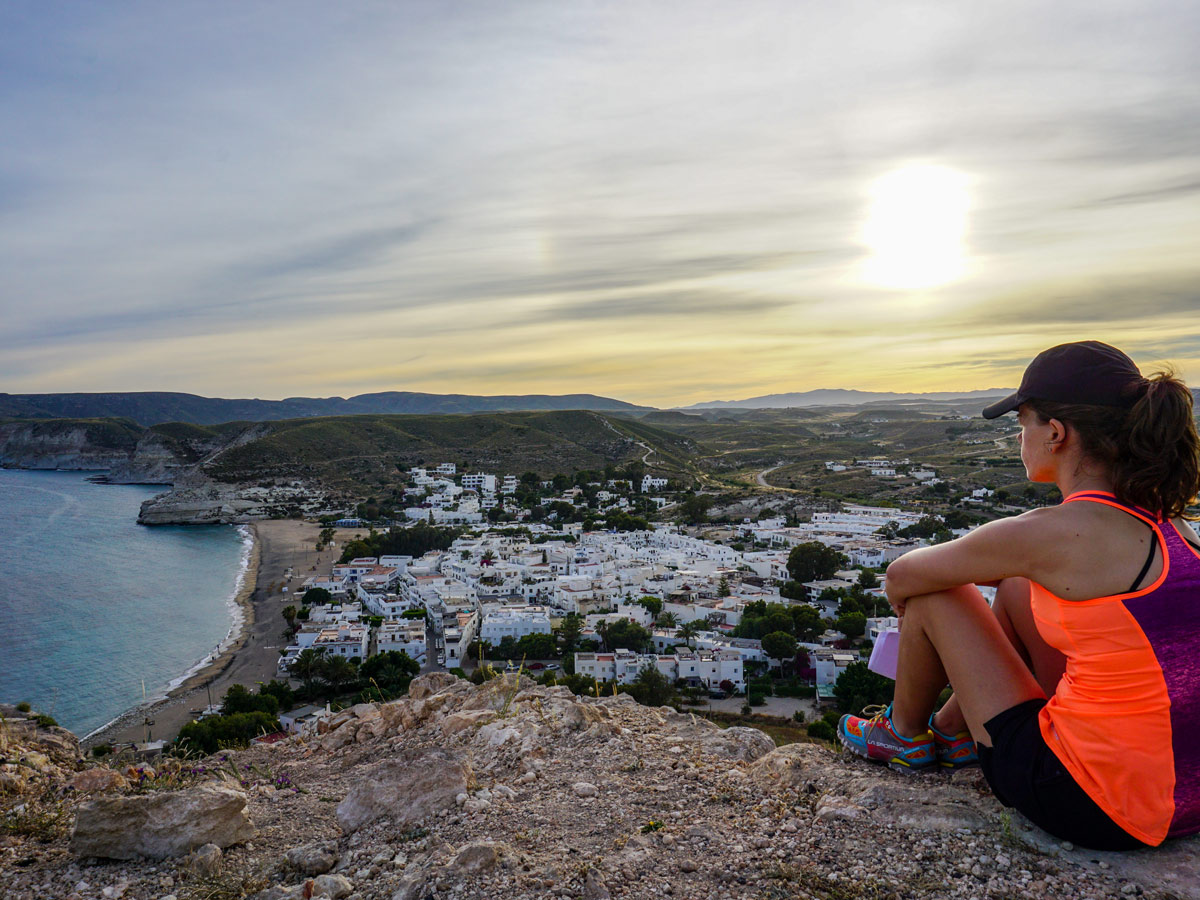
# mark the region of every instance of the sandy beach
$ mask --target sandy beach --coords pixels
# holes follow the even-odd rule
[[[194,711],[209,705],[209,694],[217,705],[229,687],[237,683],[253,689],[258,684],[278,677],[277,661],[284,642],[282,634],[286,626],[281,612],[290,603],[299,604],[293,593],[310,574],[328,570],[341,553],[341,542],[355,532],[337,536],[337,547],[317,553],[315,546],[321,526],[314,523],[292,520],[268,520],[250,524],[254,542],[247,572],[237,599],[245,618],[240,634],[234,636],[220,655],[157,702],[136,706],[84,741],[86,748],[103,743],[142,742],[146,737],[145,718],[154,720],[149,730],[152,739],[173,739],[181,727],[194,718]]]

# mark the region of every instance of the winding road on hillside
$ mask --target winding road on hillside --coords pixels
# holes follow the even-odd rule
[[[781,468],[786,464],[782,463],[778,463],[775,465],[763,470],[756,475],[756,481],[760,486],[770,488],[775,486],[769,484],[766,480],[766,476],[772,472]]]
[[[611,431],[626,440],[630,440],[642,448],[646,451],[641,460],[644,465],[648,465],[648,457],[656,451],[644,442],[621,432],[612,425],[608,420],[601,416],[598,416],[601,422]]]
[[[776,464],[757,473],[756,477],[756,481],[758,485],[773,491],[795,493],[801,493],[798,489],[773,485],[767,482],[766,476],[775,471],[788,465],[789,463],[785,461]]]

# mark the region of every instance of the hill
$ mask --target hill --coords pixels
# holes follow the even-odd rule
[[[276,400],[210,398],[186,393],[164,392],[118,392],[108,393],[0,394],[0,417],[23,418],[127,418],[144,426],[174,421],[205,425],[236,421],[266,421],[325,416],[369,414],[440,414],[519,410],[571,410],[636,411],[648,408],[590,394],[552,395],[505,395],[487,396],[401,392],[370,393],[347,398],[292,398]]]
[[[631,462],[645,453],[636,441],[652,441],[674,459],[688,442],[668,432],[585,410],[461,415],[358,416],[292,420],[259,424],[262,434],[223,451],[202,466],[204,473],[219,481],[232,482],[291,477],[314,480],[334,489],[370,488],[395,483],[397,471],[425,463],[454,462],[464,469],[516,473],[532,471],[547,475],[581,469],[603,469],[606,464]]]
[[[820,389],[808,391],[765,395],[732,401],[708,401],[680,408],[686,410],[743,408],[748,409],[832,406],[851,406],[880,401],[886,402],[911,400],[940,401],[970,400],[981,408],[993,399],[998,399],[1012,392],[1012,388],[991,389],[960,392],[934,392],[912,393],[877,392],[843,389]]]
[[[82,759],[68,731],[38,727],[5,706],[7,750],[25,763],[7,783],[4,845],[6,898],[75,897],[286,900],[290,898],[521,900],[567,897],[586,900],[686,898],[938,898],[1199,898],[1200,838],[1180,839],[1153,851],[1117,853],[1080,850],[1059,843],[998,803],[975,768],[950,775],[904,776],[815,743],[776,743],[758,728],[723,728],[697,715],[638,705],[627,693],[595,699],[508,675],[476,687],[445,672],[414,679],[407,697],[387,703],[361,703],[328,719],[324,731],[190,761],[156,760],[151,767],[91,766]]]

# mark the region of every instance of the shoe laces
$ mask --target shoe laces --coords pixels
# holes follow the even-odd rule
[[[870,723],[875,724],[889,719],[890,705],[874,704],[863,707],[862,711],[862,717],[869,719]]]

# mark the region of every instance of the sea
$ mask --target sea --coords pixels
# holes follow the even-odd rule
[[[90,473],[0,470],[0,702],[27,702],[82,738],[146,699],[157,699],[207,662],[241,623],[241,613],[234,601],[248,567],[252,543],[248,528],[232,526],[139,526],[136,520],[141,503],[165,487],[96,484],[88,480]]]

